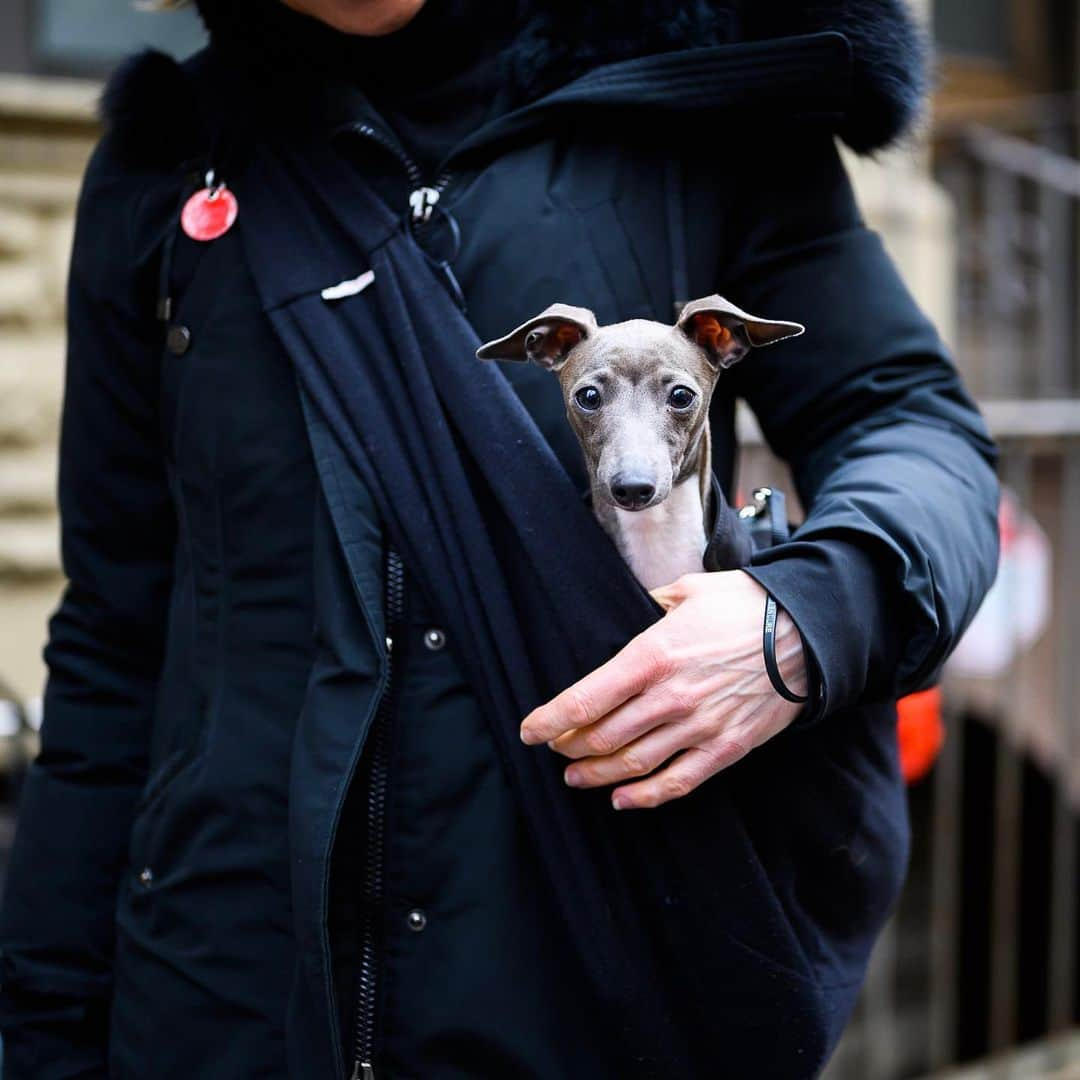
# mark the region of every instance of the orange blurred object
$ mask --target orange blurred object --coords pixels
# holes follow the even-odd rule
[[[941,713],[941,690],[935,687],[903,698],[898,703],[898,719],[897,728],[902,774],[907,784],[912,784],[923,778],[930,770],[940,753],[945,736]]]

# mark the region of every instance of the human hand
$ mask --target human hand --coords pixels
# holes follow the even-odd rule
[[[766,592],[752,577],[737,571],[688,574],[651,593],[667,614],[635,638],[612,659],[528,715],[521,725],[521,739],[528,745],[543,743],[574,761],[565,772],[566,783],[576,788],[617,784],[611,799],[615,809],[654,807],[686,794],[793,723],[803,707],[777,695],[766,672],[761,645]],[[800,635],[787,613],[781,610],[777,621],[776,654],[783,681],[796,694],[806,694],[806,667]]]

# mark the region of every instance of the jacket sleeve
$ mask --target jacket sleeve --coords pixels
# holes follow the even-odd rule
[[[149,722],[162,655],[175,531],[157,433],[156,387],[161,332],[153,317],[153,292],[140,287],[139,257],[132,239],[138,217],[131,178],[114,171],[100,147],[88,170],[78,210],[68,294],[68,348],[59,476],[63,564],[69,585],[51,622],[46,657],[49,670],[39,753],[26,780],[0,917],[0,1010],[6,1079],[105,1076],[115,908],[135,804],[145,778]]]
[[[930,683],[973,616],[996,573],[998,544],[996,454],[987,430],[935,331],[908,293],[876,234],[865,228],[832,138],[819,132],[783,136],[761,150],[747,145],[731,222],[731,260],[722,270],[723,292],[755,314],[803,322],[805,335],[749,355],[732,373],[736,392],[750,404],[772,449],[789,463],[807,516],[790,543],[758,554],[749,571],[788,610],[802,633],[819,676],[818,701],[807,708],[806,718],[861,702],[891,700]]]

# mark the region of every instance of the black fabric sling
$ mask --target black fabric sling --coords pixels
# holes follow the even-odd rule
[[[556,757],[545,748],[524,748],[517,733],[523,715],[604,661],[659,616],[659,609],[635,581],[497,367],[475,360],[478,338],[398,218],[359,184],[356,174],[331,151],[323,157],[267,155],[259,164],[260,196],[244,196],[245,244],[273,324],[294,363],[306,404],[329,429],[371,490],[393,542],[460,646],[472,682],[483,702],[548,874],[559,889],[577,948],[613,1006],[639,1038],[657,1026],[656,1002],[638,997],[656,982],[648,971],[650,946],[630,944],[637,935],[632,883],[625,878],[605,792],[568,792]],[[325,265],[342,266],[342,251],[353,261],[353,276],[371,268],[374,284],[355,296],[327,302],[317,291],[288,300],[260,269],[286,265],[288,251],[314,250],[325,243],[338,248]],[[278,207],[301,205],[305,214],[280,217]],[[574,559],[567,559],[567,537],[573,537]]]

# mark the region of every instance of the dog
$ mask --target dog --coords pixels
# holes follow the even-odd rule
[[[701,572],[716,501],[712,477],[708,408],[719,375],[754,349],[804,333],[802,324],[754,317],[717,294],[685,304],[674,326],[639,318],[600,327],[590,309],[555,303],[505,336],[480,346],[476,355],[483,360],[531,361],[558,375],[569,421],[581,444],[590,480],[593,511],[645,590],[668,584],[686,572]]]

